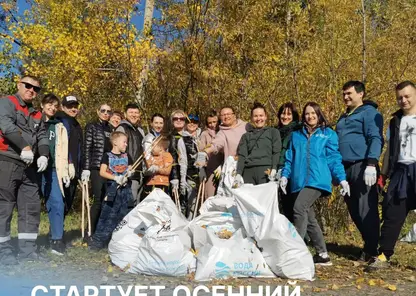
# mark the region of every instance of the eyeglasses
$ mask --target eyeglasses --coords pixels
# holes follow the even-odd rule
[[[21,81],[22,85],[23,83],[26,89],[32,89],[33,87],[33,90],[37,93],[39,93],[41,89],[41,87],[32,85],[32,84],[25,82]]]
[[[108,109],[100,109],[100,113],[105,114],[105,113],[108,114],[112,114],[112,111]]]
[[[185,121],[185,118],[183,117],[173,117],[172,120],[175,121]]]
[[[227,114],[222,114],[219,116],[224,117],[235,115],[233,114],[235,113],[225,113]]]

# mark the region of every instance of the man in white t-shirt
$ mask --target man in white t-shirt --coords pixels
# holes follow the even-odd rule
[[[394,252],[394,248],[402,227],[407,216],[408,212],[416,208],[416,87],[414,83],[410,81],[404,81],[396,86],[396,97],[400,110],[394,113],[389,125],[388,134],[388,146],[383,160],[382,173],[378,183],[380,187],[384,187],[386,179],[390,179],[386,197],[383,202],[383,217],[384,221],[381,230],[379,256],[372,262],[368,266],[368,271],[376,270],[389,267],[389,261]]]

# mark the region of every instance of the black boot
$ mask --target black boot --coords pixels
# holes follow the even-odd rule
[[[20,239],[18,240],[19,248],[19,253],[18,258],[20,262],[33,262],[35,261],[48,262],[49,260],[38,252],[37,249],[36,241],[34,240],[24,239]]]
[[[18,261],[16,257],[13,252],[13,248],[10,241],[5,241],[7,242],[0,243],[0,265],[17,265],[18,263]]]

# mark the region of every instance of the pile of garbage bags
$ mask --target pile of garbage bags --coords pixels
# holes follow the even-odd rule
[[[126,272],[149,275],[180,276],[195,272],[195,280],[206,281],[213,279],[236,277],[256,277],[271,278],[276,276],[290,279],[313,280],[315,271],[312,257],[302,238],[300,238],[295,228],[278,210],[278,186],[273,182],[255,186],[247,184],[237,189],[232,188],[232,179],[235,174],[235,162],[233,158],[229,158],[223,167],[219,194],[206,200],[199,211],[200,215],[191,221],[187,220],[177,208],[171,198],[160,189],[156,189],[150,194],[126,216],[114,231],[108,249],[112,262]]]

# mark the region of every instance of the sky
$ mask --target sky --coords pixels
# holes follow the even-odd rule
[[[137,29],[141,30],[143,26],[144,16],[145,4],[145,0],[139,0],[139,13],[135,14],[132,20],[133,24],[135,25]],[[26,0],[17,0],[18,14],[19,15],[23,15],[24,11],[30,9],[30,4],[28,4]],[[157,18],[161,15],[160,11],[155,10],[154,13],[154,17]],[[0,78],[5,76],[7,74],[0,71]],[[18,47],[15,43],[13,46],[15,50],[18,50]],[[106,1],[110,1],[112,0],[108,0]]]

